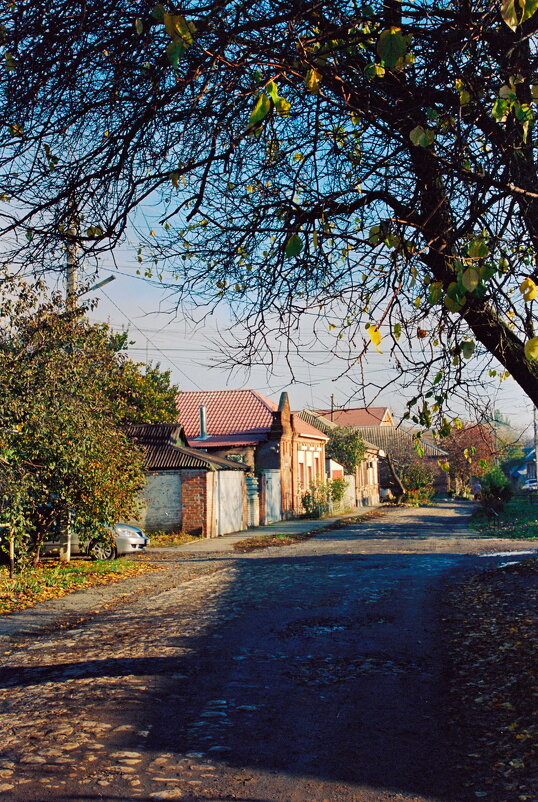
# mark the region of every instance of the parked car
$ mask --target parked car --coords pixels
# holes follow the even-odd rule
[[[108,536],[101,539],[94,539],[83,545],[79,541],[76,531],[71,534],[71,552],[72,556],[87,555],[92,559],[106,560],[113,559],[117,556],[143,551],[150,543],[149,539],[140,528],[127,524],[119,523],[115,525],[114,530],[108,529],[103,534]],[[60,542],[59,538],[45,542],[42,551],[43,555],[59,551]]]
[[[537,490],[538,488],[538,484],[536,479],[529,479],[521,486],[521,490],[528,491]]]

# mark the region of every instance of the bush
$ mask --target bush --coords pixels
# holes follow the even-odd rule
[[[332,508],[333,504],[338,504],[343,499],[347,485],[347,482],[343,479],[334,479],[326,482],[318,481],[312,484],[307,492],[302,497],[301,501],[306,513],[307,517],[316,518],[330,513]]]
[[[417,505],[429,503],[434,494],[434,476],[432,471],[418,463],[412,463],[402,470],[401,478],[406,491],[403,498],[404,501]]]
[[[337,478],[329,481],[330,489],[331,499],[335,504],[339,504],[343,500],[348,483],[342,478]]]
[[[501,511],[504,507],[504,503],[510,499],[512,494],[512,490],[509,481],[499,466],[495,465],[484,474],[481,479],[481,486],[480,501],[485,510]]]

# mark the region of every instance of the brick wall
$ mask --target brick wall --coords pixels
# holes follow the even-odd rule
[[[208,536],[208,516],[207,493],[207,471],[182,471],[182,527],[185,532],[194,536]]]

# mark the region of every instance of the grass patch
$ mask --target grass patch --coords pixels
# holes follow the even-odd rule
[[[151,564],[125,561],[126,560],[94,561],[73,560],[69,563],[62,563],[58,561],[47,561],[40,564],[37,568],[25,570],[10,580],[7,567],[0,567],[0,614],[10,613],[22,610],[43,601],[59,598],[79,589],[112,583],[156,569]]]
[[[538,539],[538,504],[532,503],[526,499],[514,499],[506,503],[504,511],[500,512],[497,519],[491,521],[481,507],[473,513],[470,520],[471,526],[482,534],[494,537],[512,539],[527,539],[531,540]]]
[[[150,547],[160,547],[181,545],[201,539],[182,532],[170,532],[158,531],[147,534],[150,539]]]

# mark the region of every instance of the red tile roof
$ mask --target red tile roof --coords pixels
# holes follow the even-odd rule
[[[291,414],[293,432],[301,436],[318,439],[324,441],[328,441],[329,437],[322,431],[301,418],[298,414]]]
[[[273,414],[278,408],[276,404],[253,390],[220,390],[218,391],[196,391],[180,393],[176,399],[180,422],[183,426],[187,437],[192,445],[202,443],[215,446],[232,444],[237,445],[263,440],[270,429],[273,421]],[[220,442],[194,441],[200,434],[199,410],[201,405],[206,406],[206,429],[211,441],[216,439]],[[234,439],[241,434],[241,443]]]
[[[387,407],[371,407],[367,408],[353,408],[341,410],[335,409],[332,414],[332,420],[338,426],[346,427],[379,426],[393,426],[392,417]],[[315,410],[315,413],[331,420],[331,410]],[[386,415],[389,420],[383,421]]]

